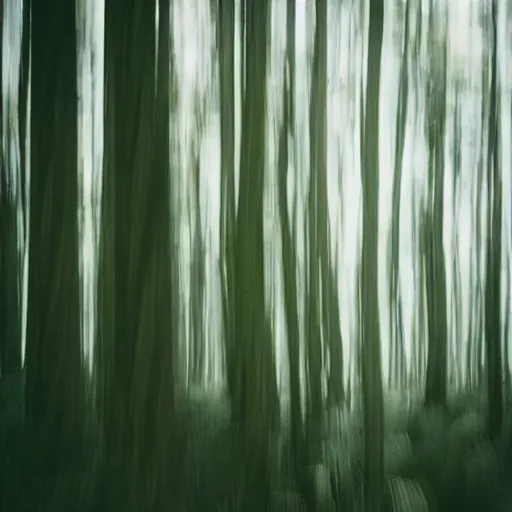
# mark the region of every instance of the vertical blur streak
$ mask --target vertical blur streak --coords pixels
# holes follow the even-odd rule
[[[302,421],[299,344],[299,325],[297,279],[297,247],[293,240],[288,209],[287,189],[289,164],[289,158],[295,148],[295,77],[295,36],[296,14],[295,0],[287,0],[286,43],[286,50],[284,66],[283,95],[283,120],[279,135],[278,160],[278,202],[281,239],[285,318],[289,371],[290,409],[290,423],[294,462],[294,468],[298,477],[302,457],[303,429]],[[292,142],[292,150],[289,149],[289,138]]]
[[[22,0],[22,31],[20,72],[18,90],[18,113],[19,135],[20,162],[19,166],[20,171],[20,203],[22,215],[22,236],[24,243],[26,243],[27,221],[27,211],[26,204],[27,200],[26,193],[26,179],[27,175],[26,168],[26,137],[28,118],[27,120],[28,104],[29,80],[30,48],[30,37],[31,29],[30,25],[31,15],[31,0]]]
[[[135,289],[141,246],[142,224],[145,219],[144,203],[147,183],[138,190],[141,196],[136,195],[135,180],[153,164],[149,144],[152,127],[152,111],[154,91],[154,39],[155,33],[154,2],[148,1],[144,7],[135,0],[120,8],[115,1],[105,1],[105,150],[103,174],[98,287],[98,328],[97,339],[98,349],[100,410],[104,427],[107,456],[133,451],[133,426],[129,427],[129,397],[133,382],[139,305],[131,302],[141,300],[141,288]],[[136,243],[131,253],[132,238]],[[129,295],[131,284],[133,297]]]
[[[453,208],[452,219],[453,225],[452,248],[452,278],[453,282],[452,286],[451,303],[451,322],[450,337],[452,348],[452,361],[457,361],[458,356],[463,356],[465,352],[462,345],[464,334],[462,328],[463,307],[461,285],[462,277],[460,269],[460,255],[458,250],[460,243],[460,210],[461,182],[460,178],[461,172],[461,157],[460,146],[462,142],[461,121],[461,92],[458,82],[455,87],[454,101],[455,103],[453,117],[453,130],[452,137],[453,141],[452,158],[453,163],[452,174],[452,202]],[[452,367],[452,378],[456,391],[462,390],[462,378],[464,370],[464,364],[454,364]]]
[[[232,406],[244,429],[244,445],[250,462],[247,467],[249,481],[261,478],[268,485],[266,469],[269,431],[278,418],[277,382],[269,318],[266,313],[264,288],[265,284],[263,223],[263,207],[265,163],[267,136],[265,128],[266,124],[267,94],[266,88],[268,31],[270,7],[270,0],[246,0],[246,42],[245,93],[242,104],[242,125],[240,159],[239,198],[236,224],[235,247],[235,328],[236,344],[240,351],[236,360],[236,390]]]
[[[309,137],[310,165],[307,206],[308,216],[307,222],[308,246],[308,272],[307,283],[308,291],[306,320],[308,325],[306,345],[307,369],[307,433],[309,446],[319,446],[323,402],[322,373],[324,369],[323,346],[327,345],[326,333],[323,329],[322,308],[324,304],[323,288],[326,284],[323,275],[328,256],[326,228],[328,209],[326,193],[327,121],[326,102],[327,76],[326,72],[327,48],[327,4],[325,0],[317,0],[315,4],[315,26],[311,92],[309,118]]]
[[[12,112],[15,107],[14,101],[2,94],[0,105],[0,142],[1,146],[0,163],[0,375],[6,375],[18,372],[22,365],[22,307],[23,301],[22,286],[24,243],[24,229],[19,229],[20,215],[22,228],[24,228],[24,189],[22,184],[23,173],[16,161],[16,115]],[[10,10],[4,11],[3,1],[0,5],[0,74],[0,83],[3,89],[4,76],[3,61],[3,42],[6,37],[4,26],[9,20]],[[28,33],[24,32],[24,42],[28,37]],[[6,66],[7,73],[11,72],[10,66]]]
[[[204,108],[202,98],[196,98],[194,117],[197,134],[193,144],[193,163],[190,200],[189,199],[190,237],[191,257],[189,285],[190,289],[190,296],[189,347],[188,367],[189,371],[189,382],[201,383],[204,379],[206,362],[205,339],[205,323],[204,318],[205,306],[206,254],[205,239],[203,234],[201,218],[202,210],[200,192],[201,172],[201,160],[200,155],[203,136],[204,118]]]
[[[220,0],[219,5],[218,29],[220,92],[220,121],[221,179],[219,228],[220,234],[220,266],[224,346],[226,365],[226,376],[229,397],[233,399],[236,393],[236,378],[235,374],[237,357],[234,316],[235,312],[234,277],[235,204],[235,98],[234,55],[235,19],[234,0]]]
[[[425,268],[428,333],[428,353],[425,396],[425,405],[445,405],[447,398],[447,385],[448,365],[447,361],[448,347],[446,278],[446,264],[443,243],[445,173],[445,146],[447,67],[447,48],[446,21],[435,20],[437,12],[430,12],[429,53],[429,85],[427,101],[428,178],[427,201],[425,212]]]
[[[408,67],[409,43],[410,7],[412,0],[406,0],[404,39],[404,46],[401,59],[399,78],[398,103],[396,118],[396,133],[393,180],[390,244],[390,278],[389,301],[390,329],[389,365],[390,387],[396,389],[405,383],[405,358],[403,332],[403,300],[399,286],[399,263],[401,195],[404,152],[409,88],[409,71]]]
[[[383,437],[384,432],[383,417],[383,387],[382,378],[378,295],[375,291],[378,281],[378,219],[379,175],[379,111],[380,71],[382,48],[384,16],[384,0],[370,0],[367,69],[366,104],[364,111],[364,133],[362,155],[363,222],[362,227],[361,286],[362,381],[363,386],[364,428],[364,459],[365,511],[382,511],[384,483]]]
[[[52,461],[57,464],[61,457],[70,457],[81,440],[84,422],[84,369],[81,345],[79,266],[77,140],[77,46],[75,1],[53,0],[45,3],[35,2],[32,6],[32,42],[31,133],[30,222],[26,358],[26,391],[27,427],[38,450],[52,454]]]
[[[100,412],[104,431],[108,463],[128,471],[131,483],[130,507],[136,510],[162,507],[160,500],[167,500],[174,487],[165,484],[174,481],[169,475],[173,465],[171,442],[174,431],[174,357],[176,342],[177,280],[173,273],[176,252],[171,242],[174,240],[171,195],[175,196],[170,179],[169,77],[170,5],[168,0],[159,3],[159,43],[155,62],[156,6],[155,2],[135,0],[122,6],[113,0],[105,2],[105,150],[101,220],[98,299],[98,359]]]
[[[499,436],[502,430],[503,414],[503,387],[502,378],[503,374],[501,336],[502,327],[501,318],[501,273],[502,251],[502,179],[500,165],[500,142],[499,138],[500,116],[500,92],[498,84],[497,34],[498,30],[497,19],[497,0],[493,0],[491,6],[490,20],[492,41],[491,48],[491,81],[489,123],[488,132],[487,191],[488,195],[487,212],[486,274],[485,291],[485,342],[487,362],[487,377],[489,408],[489,434],[492,440]]]

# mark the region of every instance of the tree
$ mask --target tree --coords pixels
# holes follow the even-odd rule
[[[155,2],[133,0],[127,4],[107,0],[105,6],[105,141],[98,286],[98,343],[99,402],[108,462],[116,467],[120,464],[129,470],[135,493],[133,506],[150,510],[158,507],[167,491],[173,455],[172,446],[174,399],[174,369],[176,283],[173,279],[172,263],[175,258],[172,242],[171,201],[172,183],[169,165],[169,48],[170,5],[168,0],[161,0],[156,58]]]
[[[278,201],[281,236],[282,266],[287,347],[288,351],[291,425],[291,433],[295,471],[297,477],[302,460],[303,440],[303,427],[301,397],[300,368],[299,341],[299,320],[298,307],[296,246],[293,239],[289,218],[287,189],[289,160],[291,155],[289,140],[291,138],[294,150],[295,136],[295,25],[295,0],[287,0],[287,32],[286,55],[284,70],[283,91],[283,120],[279,135],[278,164]]]
[[[267,32],[270,0],[247,0],[245,5],[246,41],[245,91],[242,103],[242,123],[239,182],[239,197],[236,222],[234,270],[235,304],[235,330],[237,350],[236,367],[236,385],[239,391],[231,405],[243,427],[244,443],[249,460],[248,469],[251,475],[263,475],[263,480],[267,481],[266,466],[268,447],[268,435],[278,418],[278,400],[273,347],[265,305],[265,291],[263,223],[263,209],[266,138],[265,122],[267,105],[266,90],[267,55]]]
[[[428,180],[427,196],[424,225],[425,273],[428,331],[428,353],[425,398],[426,405],[446,405],[447,393],[447,375],[448,371],[447,358],[448,335],[447,320],[446,270],[443,242],[444,196],[444,182],[445,178],[444,167],[445,144],[446,102],[446,76],[447,50],[446,33],[441,44],[434,39],[442,28],[434,26],[433,13],[431,13],[429,89],[427,103]]]
[[[326,259],[322,252],[325,248],[325,225],[320,221],[326,221],[326,216],[319,213],[320,194],[324,194],[323,180],[326,170],[327,137],[326,125],[327,121],[326,102],[327,14],[327,3],[320,0],[315,3],[316,24],[315,28],[311,93],[309,118],[310,158],[310,167],[307,203],[307,269],[306,280],[307,286],[306,305],[306,359],[307,397],[306,404],[307,412],[306,427],[307,443],[310,453],[309,457],[318,458],[322,426],[323,396],[321,379],[323,366],[322,353],[322,345],[323,327],[321,311],[322,275],[322,264]]]
[[[375,290],[378,280],[378,206],[379,172],[378,144],[379,136],[379,94],[384,12],[383,0],[370,0],[368,48],[366,106],[364,110],[364,131],[362,155],[362,184],[363,206],[361,274],[362,334],[362,368],[365,450],[364,457],[365,511],[377,511],[382,510],[384,483],[383,438],[383,399],[378,295]]]
[[[82,355],[79,274],[77,139],[77,48],[75,3],[62,0],[52,0],[44,4],[33,2],[31,16],[32,23],[31,152],[29,260],[26,356],[26,399],[28,430],[38,449],[44,450],[56,464],[60,456],[71,456],[81,441],[84,425],[84,367]]]
[[[403,334],[402,301],[399,286],[399,251],[400,229],[400,215],[403,157],[404,151],[409,89],[408,68],[409,42],[410,0],[406,1],[404,37],[404,46],[401,59],[398,96],[398,105],[396,117],[396,132],[392,199],[391,230],[389,243],[391,252],[390,259],[390,279],[389,300],[390,322],[390,347],[389,370],[390,380],[395,379],[390,385],[397,388],[405,381],[405,359]]]
[[[220,125],[221,147],[221,200],[220,223],[220,266],[224,339],[228,393],[231,399],[236,401],[237,392],[236,364],[237,360],[237,349],[235,333],[235,300],[234,277],[235,223],[236,223],[234,165],[235,167],[235,124],[234,55],[235,21],[234,0],[224,0],[219,3],[218,29],[220,92]]]
[[[190,272],[190,319],[189,328],[190,332],[189,341],[189,370],[190,374],[189,381],[199,383],[203,380],[204,376],[206,361],[204,322],[206,269],[205,268],[205,245],[201,219],[200,174],[200,135],[194,151],[193,187],[193,197],[191,201],[190,216],[193,227],[190,234],[190,242],[192,250],[192,258]]]
[[[497,2],[493,0],[491,10],[491,31],[492,37],[490,109],[489,114],[488,134],[487,191],[488,195],[486,261],[485,304],[485,342],[487,362],[487,388],[489,404],[489,434],[492,440],[500,435],[503,427],[503,370],[501,336],[502,321],[501,316],[501,269],[502,247],[502,179],[500,169],[500,143],[499,139],[500,111],[497,62]]]

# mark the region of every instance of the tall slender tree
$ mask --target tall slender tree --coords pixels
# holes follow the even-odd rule
[[[499,138],[500,110],[497,61],[498,57],[497,36],[497,1],[493,0],[490,13],[492,43],[491,48],[491,82],[488,133],[487,187],[488,198],[487,209],[486,277],[485,288],[485,342],[487,362],[487,383],[489,407],[489,433],[492,440],[500,435],[503,425],[503,372],[501,334],[502,327],[501,310],[501,270],[502,248],[502,178],[500,170],[500,142]]]
[[[378,295],[376,291],[378,280],[378,212],[379,170],[378,145],[379,135],[379,106],[380,72],[384,17],[384,0],[370,0],[367,72],[366,106],[364,110],[364,129],[362,156],[362,183],[363,205],[361,274],[361,309],[363,321],[361,326],[362,332],[362,367],[365,453],[364,457],[365,511],[382,511],[384,482],[383,443],[383,399]]]
[[[249,481],[254,481],[257,476],[268,484],[267,461],[269,431],[277,420],[279,414],[274,352],[265,301],[265,287],[263,209],[266,144],[266,120],[267,98],[266,84],[267,72],[267,35],[269,22],[270,0],[246,0],[246,47],[245,92],[242,104],[242,123],[239,182],[239,197],[236,222],[234,274],[235,297],[235,324],[236,342],[239,351],[236,363],[237,373],[237,384],[240,391],[232,405],[243,427],[244,444],[249,462],[247,468]]]
[[[454,231],[452,238],[452,276],[453,282],[452,286],[451,323],[450,337],[454,342],[452,348],[454,355],[454,360],[463,355],[462,345],[462,297],[459,248],[460,193],[461,153],[461,140],[462,136],[461,123],[460,86],[457,82],[455,90],[455,110],[453,118],[453,148],[452,152],[453,156],[452,196],[453,214],[452,212]],[[461,390],[463,365],[457,364],[453,370],[452,377],[454,385],[457,387],[457,391]]]
[[[193,194],[190,202],[194,205],[190,208],[190,218],[193,225],[190,236],[191,240],[192,258],[190,272],[190,289],[189,358],[189,381],[199,383],[204,378],[205,368],[205,343],[206,339],[204,330],[205,290],[206,271],[205,266],[205,244],[201,218],[202,213],[200,191],[200,154],[201,135],[198,135],[198,141],[195,148],[192,184]]]
[[[319,207],[322,195],[325,201],[324,176],[326,172],[327,134],[326,90],[327,24],[327,2],[320,0],[315,2],[316,19],[314,41],[312,79],[309,118],[310,168],[307,205],[307,237],[308,243],[307,266],[306,328],[307,336],[306,342],[307,380],[307,442],[311,457],[319,457],[318,451],[322,425],[321,424],[323,406],[322,373],[324,368],[323,343],[327,341],[323,335],[322,302],[322,271],[326,256],[325,251],[326,234],[325,227],[327,203]]]
[[[234,253],[236,213],[235,208],[235,181],[234,177],[235,155],[235,98],[234,63],[235,17],[234,0],[222,0],[219,4],[218,29],[220,92],[220,124],[221,146],[221,200],[220,223],[220,265],[225,356],[228,392],[231,399],[236,401],[237,391],[236,375],[237,349],[235,334],[235,322]]]
[[[296,254],[297,248],[294,244],[288,207],[288,175],[290,156],[293,152],[295,141],[295,27],[296,20],[295,15],[296,9],[295,0],[287,0],[287,36],[283,86],[283,120],[279,136],[278,169],[278,197],[279,217],[281,233],[282,268],[284,288],[284,301],[286,328],[286,335],[288,354],[291,423],[291,433],[293,448],[294,466],[297,474],[301,463],[303,443],[303,435],[300,372],[298,300],[297,281],[297,259]],[[290,139],[293,143],[290,151]]]
[[[443,240],[444,196],[445,169],[444,165],[445,149],[447,46],[446,33],[439,34],[447,28],[438,26],[434,19],[434,13],[430,13],[430,67],[429,88],[427,104],[428,177],[427,200],[425,215],[425,269],[428,331],[428,354],[425,397],[426,405],[446,405],[448,365],[447,361],[448,347],[446,276],[446,267]]]
[[[30,217],[27,328],[26,353],[26,398],[28,429],[38,449],[45,449],[55,463],[59,460],[58,455],[65,456],[80,442],[84,424],[84,368],[81,338],[79,273],[77,138],[77,44],[75,3],[62,0],[53,0],[43,4],[36,2],[32,4],[31,50],[32,55]]]
[[[470,389],[476,389],[481,385],[482,377],[482,363],[481,358],[483,338],[483,292],[481,264],[485,249],[482,239],[483,230],[481,213],[482,209],[485,174],[485,161],[484,157],[486,152],[485,129],[486,120],[488,116],[489,104],[487,91],[488,87],[489,71],[484,59],[481,80],[481,87],[482,93],[481,98],[480,133],[475,178],[473,182],[473,214],[472,219],[475,250],[472,252],[470,278],[474,291],[470,295],[470,305],[467,366]]]
[[[399,286],[399,252],[400,230],[400,213],[403,161],[408,104],[409,86],[409,72],[408,68],[410,9],[411,0],[407,0],[405,14],[404,39],[400,68],[398,96],[398,106],[396,116],[396,126],[392,205],[391,229],[389,242],[390,246],[390,277],[389,300],[390,328],[390,349],[389,364],[390,386],[398,388],[404,382],[405,376],[405,356],[403,343],[402,299]]]
[[[324,1],[318,0],[315,34],[315,48],[313,66],[313,81],[310,120],[310,135],[311,171],[316,182],[316,190],[315,207],[317,211],[317,252],[320,269],[321,311],[321,325],[325,347],[324,352],[328,357],[328,397],[331,403],[339,405],[343,397],[342,347],[338,294],[335,265],[331,256],[331,228],[328,197],[328,123],[327,104],[328,92],[327,88],[328,80],[327,74],[328,18],[328,4]]]

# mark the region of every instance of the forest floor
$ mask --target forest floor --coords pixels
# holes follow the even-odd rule
[[[229,405],[221,394],[198,390],[183,399],[179,409],[179,419],[185,432],[180,503],[171,503],[163,510],[192,512],[249,510],[274,511],[314,511],[361,510],[363,441],[361,413],[333,408],[325,414],[321,461],[304,469],[304,481],[299,485],[292,471],[289,439],[286,434],[277,433],[269,439],[269,471],[272,479],[266,503],[256,503],[243,476],[243,461],[237,448],[237,429],[229,420]],[[397,512],[449,511],[462,510],[470,512],[512,511],[512,446],[508,427],[504,437],[492,443],[487,439],[484,403],[460,396],[448,411],[438,408],[422,409],[409,397],[387,396],[386,401],[385,456],[386,494],[385,510]],[[52,472],[34,471],[22,436],[12,430],[6,433],[4,428],[2,439],[0,510],[8,512],[61,511],[106,512],[127,511],[130,507],[126,501],[128,494],[123,476],[106,471],[92,448],[81,461],[73,462]]]

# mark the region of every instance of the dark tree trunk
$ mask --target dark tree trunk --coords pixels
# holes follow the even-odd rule
[[[266,92],[268,31],[270,7],[270,0],[246,0],[246,42],[245,93],[242,104],[242,125],[240,159],[239,199],[236,222],[234,271],[235,301],[235,322],[236,344],[240,351],[236,361],[236,386],[238,390],[232,403],[232,407],[243,428],[244,444],[247,456],[247,478],[254,483],[259,480],[268,483],[267,462],[269,432],[278,418],[278,402],[273,345],[265,305],[265,285],[263,213],[264,183],[266,147],[266,120],[267,98]]]
[[[62,456],[70,457],[70,451],[80,443],[84,424],[84,369],[81,336],[78,213],[77,130],[77,48],[75,3],[64,0],[52,0],[43,3],[34,2],[32,9],[31,165],[28,300],[26,354],[26,405],[29,432],[37,443],[37,450],[45,450],[54,463]]]
[[[234,0],[220,0],[219,5],[219,21],[217,30],[219,49],[220,99],[221,169],[221,202],[220,225],[220,266],[222,297],[222,308],[228,393],[233,403],[238,400],[236,369],[237,361],[237,347],[235,335],[234,254],[235,226],[236,221],[235,202],[234,160],[235,156],[235,108],[234,69],[235,15]]]
[[[171,444],[173,434],[174,387],[175,309],[176,296],[172,277],[174,256],[172,243],[171,188],[169,161],[169,104],[170,84],[169,79],[170,5],[168,0],[161,0],[157,51],[155,56],[156,32],[155,28],[156,2],[133,0],[121,4],[114,0],[107,0],[105,6],[105,146],[100,242],[98,308],[98,339],[99,405],[109,463],[129,470],[133,506],[150,510],[160,507],[174,480],[169,478],[175,453]]]
[[[428,170],[428,201],[425,214],[425,264],[428,332],[428,353],[425,398],[426,405],[446,405],[447,395],[447,375],[448,371],[447,358],[448,337],[447,318],[446,269],[443,240],[444,198],[444,186],[445,174],[444,169],[446,105],[446,80],[447,46],[446,39],[439,48],[439,42],[432,40],[431,53],[430,86],[427,102],[427,133],[429,149]]]
[[[380,69],[382,48],[384,13],[383,0],[370,0],[370,14],[368,51],[366,105],[364,119],[364,126],[362,174],[363,211],[361,273],[362,337],[362,367],[365,447],[364,460],[365,510],[375,512],[382,510],[384,486],[383,438],[384,434],[383,415],[383,399],[378,295],[377,291],[378,275],[378,211],[379,165],[378,153]]]
[[[492,57],[490,110],[488,130],[488,171],[487,178],[488,204],[487,241],[485,299],[485,336],[487,364],[487,375],[489,410],[489,434],[492,440],[496,438],[501,434],[503,423],[503,369],[501,339],[501,267],[502,245],[502,178],[500,170],[500,148],[499,144],[500,108],[498,84],[497,53],[497,1],[493,0],[492,4],[491,19],[492,43]]]
[[[296,247],[293,240],[288,211],[287,188],[289,157],[294,148],[295,136],[295,25],[295,0],[287,0],[287,35],[286,58],[284,69],[283,94],[283,121],[279,136],[278,165],[278,201],[281,236],[282,264],[287,347],[288,351],[291,433],[295,473],[299,478],[299,469],[302,464],[303,436],[303,427],[301,399],[299,339],[299,319],[298,308]],[[289,146],[289,137],[294,141],[291,152]],[[289,79],[287,84],[287,70]]]

